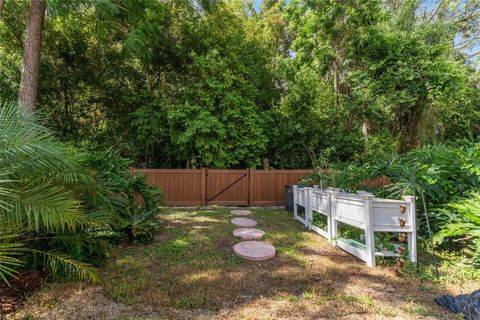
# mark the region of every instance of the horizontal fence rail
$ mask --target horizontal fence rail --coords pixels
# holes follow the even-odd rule
[[[377,251],[375,232],[388,232],[403,233],[407,235],[409,259],[413,262],[417,262],[416,221],[416,208],[413,196],[406,196],[401,200],[377,198],[370,193],[362,192],[357,194],[345,193],[329,190],[323,190],[312,188],[293,186],[294,217],[308,228],[327,238],[330,243],[337,246],[364,261],[371,267],[375,267],[375,256],[398,256],[396,252],[382,249]],[[357,245],[352,241],[342,238],[338,231],[340,222],[360,229],[364,232],[365,245]],[[314,215],[322,215],[327,222],[320,226],[315,224]],[[399,223],[400,207],[405,207],[404,216],[405,224],[402,228]]]
[[[251,169],[229,170],[201,168],[202,169],[132,169],[133,173],[145,175],[149,185],[160,187],[164,193],[167,206],[188,206],[214,204],[223,205],[252,206],[276,206],[285,204],[285,185],[295,184],[310,171],[306,169],[290,170],[261,170]]]

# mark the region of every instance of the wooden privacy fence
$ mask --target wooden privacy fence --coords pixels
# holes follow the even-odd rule
[[[167,205],[176,206],[204,205],[211,204],[245,206],[262,206],[281,205],[285,203],[284,193],[286,184],[296,184],[306,174],[311,171],[306,169],[298,170],[260,170],[252,169],[228,170],[200,168],[202,169],[132,169],[132,171],[146,176],[148,184],[160,187],[165,195]]]

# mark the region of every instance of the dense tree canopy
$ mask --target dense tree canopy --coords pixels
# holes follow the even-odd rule
[[[273,168],[312,167],[323,161],[341,161],[361,158],[375,153],[404,152],[424,144],[460,139],[476,140],[479,133],[480,94],[477,62],[479,1],[446,1],[428,2],[404,0],[379,1],[281,0],[263,1],[260,12],[255,10],[252,1],[141,0],[77,1],[68,2],[47,0],[41,52],[40,78],[37,107],[60,138],[76,145],[100,150],[109,145],[116,145],[124,156],[133,159],[138,167],[260,167],[266,158]],[[1,97],[17,100],[29,6],[28,0],[7,0],[0,14],[0,79]]]
[[[0,193],[0,282],[7,283],[22,268],[47,270],[53,277],[71,275],[90,280],[97,279],[91,267],[108,259],[111,244],[154,240],[162,194],[158,188],[148,186],[145,177],[133,175],[130,167],[183,168],[313,168],[300,183],[353,191],[369,189],[365,179],[390,180],[389,186],[369,190],[379,196],[398,199],[407,193],[416,195],[421,215],[417,215],[419,240],[432,238],[429,245],[462,257],[464,263],[478,269],[480,265],[479,187],[480,183],[480,0],[261,0],[243,0],[0,0]]]

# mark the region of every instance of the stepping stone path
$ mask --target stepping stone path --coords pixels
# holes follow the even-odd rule
[[[234,215],[239,216],[247,216],[251,214],[252,212],[248,210],[233,210],[230,212]]]
[[[257,225],[257,223],[255,220],[248,218],[234,218],[230,221],[234,224],[240,227],[253,227]]]
[[[267,243],[259,241],[245,241],[237,244],[233,248],[235,253],[239,256],[249,260],[257,261],[266,260],[274,257],[276,252],[275,248],[271,245]]]
[[[261,239],[265,234],[266,233],[262,230],[254,228],[240,228],[233,231],[233,235],[242,239],[243,240],[254,240]]]
[[[276,253],[276,248],[266,242],[258,241],[253,241],[256,239],[260,239],[266,234],[262,229],[250,228],[258,225],[256,221],[249,218],[238,217],[232,219],[231,222],[236,225],[242,227],[233,231],[233,235],[244,240],[252,240],[251,241],[244,241],[237,244],[233,247],[235,254],[248,260],[259,261],[270,259],[274,257]],[[250,215],[252,211],[246,210],[232,210],[231,213],[238,216]]]

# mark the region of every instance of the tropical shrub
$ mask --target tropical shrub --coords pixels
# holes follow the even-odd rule
[[[444,209],[440,210],[440,216],[442,228],[437,234],[435,238],[436,242],[441,244],[448,238],[450,238],[450,243],[459,243],[464,249],[464,251],[467,257],[467,261],[471,260],[476,267],[480,268],[480,192],[473,192],[469,198],[463,199],[456,202],[449,203]]]
[[[144,177],[133,175],[129,170],[131,163],[118,156],[117,152],[110,150],[93,154],[83,153],[68,148],[58,141],[35,114],[26,113],[14,103],[0,102],[0,222],[0,279],[8,284],[8,279],[13,276],[22,268],[43,269],[54,277],[76,276],[81,279],[97,280],[93,265],[100,265],[109,255],[111,243],[119,241],[147,241],[153,239],[153,231],[159,223],[157,206],[161,203],[161,193],[159,189],[148,186]]]
[[[93,177],[96,187],[95,192],[84,196],[84,200],[90,211],[97,212],[107,212],[114,220],[112,232],[107,236],[111,239],[147,242],[153,239],[153,232],[160,224],[158,217],[160,211],[158,207],[162,202],[163,196],[159,188],[148,186],[144,177],[140,175],[133,175],[131,171],[132,162],[119,156],[118,152],[112,149],[91,153],[85,153],[82,163],[93,171]]]
[[[94,182],[88,173],[82,169],[63,145],[53,138],[52,133],[40,124],[36,114],[27,114],[14,103],[0,102],[0,222],[0,278],[8,283],[7,277],[14,275],[17,269],[22,266],[41,267],[49,270],[54,275],[63,274],[74,275],[83,279],[95,280],[96,276],[90,265],[74,259],[65,252],[60,251],[56,242],[84,244],[97,242],[94,232],[108,229],[109,220],[94,213],[87,212],[79,199],[80,194],[93,190]]]

